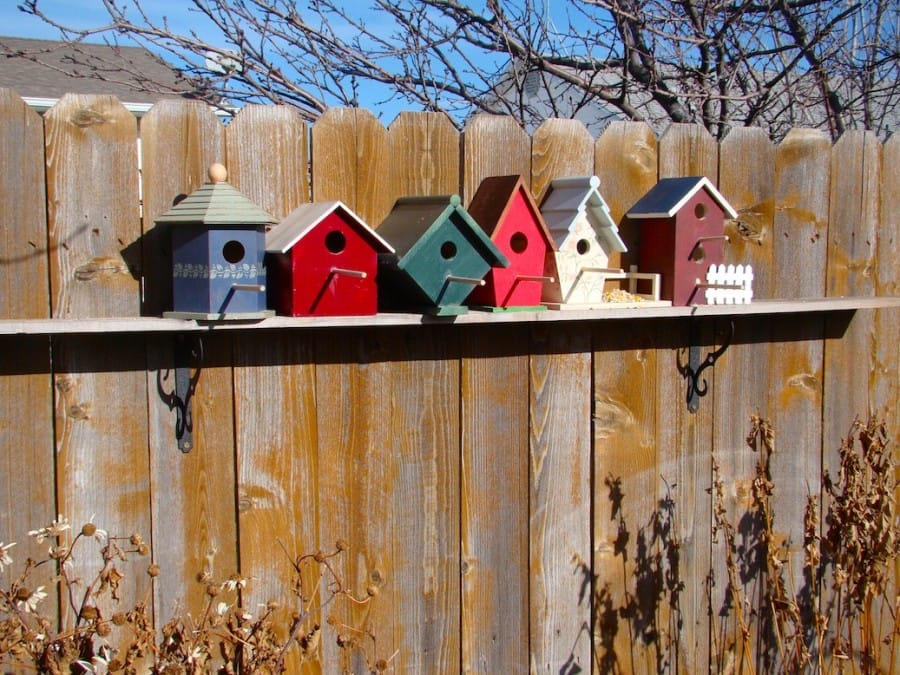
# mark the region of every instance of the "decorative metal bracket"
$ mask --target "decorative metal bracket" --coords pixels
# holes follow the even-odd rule
[[[175,340],[174,351],[174,390],[168,394],[163,387],[163,381],[169,378],[170,370],[159,370],[157,374],[157,386],[159,394],[170,410],[176,410],[176,419],[175,434],[179,450],[186,454],[193,448],[193,435],[192,400],[200,375],[203,356],[203,342],[198,336],[192,339],[183,335],[178,335]]]
[[[734,321],[729,321],[727,325],[727,331],[723,338],[721,345],[701,359],[700,335],[697,322],[691,322],[687,364],[682,362],[681,349],[677,353],[677,369],[686,381],[686,400],[689,412],[694,413],[699,409],[700,402],[699,398],[708,394],[708,384],[705,378],[701,377],[704,370],[713,366],[724,353],[730,345],[734,335]]]

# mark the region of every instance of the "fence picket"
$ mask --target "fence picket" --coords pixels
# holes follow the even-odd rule
[[[208,600],[195,578],[215,546],[214,579],[238,568],[253,579],[244,596],[248,604],[281,601],[283,617],[299,606],[288,588],[292,555],[348,545],[333,561],[345,589],[364,600],[311,608],[327,635],[326,620],[355,641],[345,649],[326,638],[304,672],[363,668],[383,657],[394,669],[420,672],[562,670],[691,672],[725,669],[743,656],[720,543],[712,539],[711,458],[717,461],[729,518],[745,514],[755,458],[744,446],[750,415],[771,418],[780,450],[770,459],[779,534],[790,545],[792,569],[801,571],[803,511],[807,494],[819,494],[823,458],[855,415],[877,409],[897,435],[898,315],[893,309],[849,315],[735,316],[733,340],[714,366],[701,373],[709,391],[689,413],[681,365],[694,345],[702,356],[723,344],[731,318],[645,320],[393,328],[209,331],[189,367],[200,374],[193,402],[195,447],[186,455],[176,449],[175,412],[167,404],[179,335],[74,335],[0,338],[0,448],[8,476],[0,485],[0,540],[17,539],[61,511],[78,527],[89,518],[116,534],[144,534],[162,571],[153,597],[158,624],[179,610],[197,615]],[[640,240],[623,215],[662,176],[707,175],[740,214],[727,225],[726,274],[752,269],[757,299],[897,294],[897,138],[880,145],[867,133],[848,133],[834,146],[819,132],[796,129],[776,148],[759,129],[735,129],[719,144],[700,126],[673,124],[659,141],[645,124],[616,122],[594,141],[579,122],[552,120],[529,137],[511,118],[476,115],[460,135],[442,114],[402,113],[387,130],[368,110],[331,109],[311,129],[286,107],[248,106],[226,127],[203,103],[162,101],[137,124],[114,98],[68,96],[40,122],[13,93],[0,89],[1,202],[0,318],[157,316],[169,303],[171,252],[153,219],[205,181],[209,163],[224,161],[235,186],[278,218],[306,199],[340,199],[376,227],[399,195],[461,193],[467,203],[485,176],[522,174],[538,198],[556,176],[595,173],[625,242],[635,251]],[[143,599],[147,558],[121,568],[136,582],[123,591],[123,605]],[[742,579],[742,590],[755,609],[759,574]],[[307,590],[319,579],[312,568],[304,576]],[[755,667],[777,657],[763,648]]]

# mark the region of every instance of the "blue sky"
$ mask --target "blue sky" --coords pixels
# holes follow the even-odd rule
[[[47,15],[63,24],[76,28],[91,28],[101,26],[108,22],[108,16],[100,0],[39,0],[38,7]],[[59,39],[59,32],[39,19],[21,12],[17,7],[22,0],[0,0],[0,35],[46,39]],[[204,36],[203,17],[196,12],[189,11],[184,0],[145,0],[142,4],[155,20],[166,17],[173,31],[186,33],[193,30]],[[376,113],[385,125],[389,124],[400,111],[409,107],[402,103],[383,105],[384,94],[370,93],[369,100],[365,99],[366,90],[360,89],[361,104]],[[210,43],[217,43],[213,33],[208,33]],[[99,37],[92,41],[98,42],[103,40]]]

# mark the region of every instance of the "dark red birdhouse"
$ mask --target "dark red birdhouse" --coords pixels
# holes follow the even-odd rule
[[[736,212],[706,177],[663,178],[628,211],[627,218],[640,222],[639,266],[642,272],[660,273],[661,277],[661,297],[678,306],[706,304],[705,279],[710,265],[723,263],[725,238],[724,219],[737,217]]]
[[[296,209],[266,234],[267,269],[271,303],[279,314],[293,316],[372,315],[376,313],[378,298],[376,282],[379,254],[393,253],[393,248],[341,201],[305,203]]]

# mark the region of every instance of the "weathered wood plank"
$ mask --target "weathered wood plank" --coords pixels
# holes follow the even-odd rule
[[[659,178],[690,176],[706,176],[712,181],[718,174],[717,150],[717,142],[702,125],[695,124],[673,123],[665,131],[659,141]]]
[[[59,513],[69,519],[75,532],[90,520],[113,536],[124,537],[123,546],[129,550],[128,537],[135,532],[149,545],[151,541],[151,495],[149,475],[145,339],[122,340],[114,336],[68,336],[53,338],[53,362],[56,392],[55,402],[56,478]],[[149,579],[145,573],[150,562],[149,556],[133,555],[117,569],[126,577],[119,590],[121,600],[117,605],[107,594],[97,603],[106,617],[114,611],[132,608],[147,597]],[[88,539],[85,548],[74,561],[74,575],[90,584],[102,566],[99,554],[101,544]],[[64,616],[71,620],[71,608],[64,607]]]
[[[735,546],[743,552],[745,567],[738,566],[737,587],[732,589],[726,561],[724,533],[720,532],[713,544],[710,596],[713,646],[711,652],[714,670],[721,671],[733,664],[745,670],[754,667],[759,618],[766,609],[756,605],[765,569],[748,566],[756,533],[746,531],[756,523],[747,517],[756,462],[760,458],[750,451],[745,442],[752,414],[768,415],[768,322],[739,319],[733,322],[734,332],[733,343],[715,365],[716,385],[714,404],[713,446],[718,467],[718,479],[722,482],[725,516],[738,533]],[[731,240],[725,248],[725,261],[736,264],[752,264],[754,269],[754,292],[763,297],[771,297],[772,239],[774,212],[775,147],[762,129],[733,129],[720,145],[718,177],[719,189],[739,215],[738,220],[726,222],[725,231]],[[742,625],[751,629],[744,640]]]
[[[159,625],[186,613],[199,617],[210,600],[203,583],[198,583],[198,576],[208,571],[211,580],[220,583],[238,570],[235,485],[232,378],[231,368],[232,334],[198,336],[161,336],[147,340],[148,372],[152,378],[149,403],[151,444],[150,457],[154,559],[161,570],[154,587],[154,610]],[[195,379],[195,389],[190,400],[192,446],[187,453],[179,449],[176,431],[177,411],[168,406],[172,396],[177,394],[175,387],[175,367],[187,367],[189,375]],[[224,593],[217,601],[233,602]],[[211,568],[208,557],[214,551]]]
[[[394,199],[385,188],[385,183],[389,178],[392,159],[389,153],[388,132],[371,112],[360,109],[335,107],[327,110],[312,126],[312,201],[341,200],[371,227],[377,227],[391,209]]]
[[[287,106],[256,105],[245,105],[225,129],[228,182],[245,196],[276,218],[283,218],[299,205],[309,201],[308,127],[297,111]]]
[[[683,396],[678,402],[661,400],[660,405],[666,408],[667,440],[661,440],[661,466],[670,468],[674,475],[670,478],[664,473],[675,500],[674,508],[677,526],[678,562],[680,576],[697,582],[685,587],[679,602],[681,623],[678,672],[696,672],[708,670],[710,660],[710,648],[707,593],[702,580],[707,578],[711,564],[710,550],[712,517],[710,496],[714,409],[713,399],[701,399],[697,412],[690,412]],[[686,176],[706,176],[712,180],[718,176],[718,146],[706,129],[698,125],[671,124],[659,141],[659,177]],[[717,326],[714,322],[688,322],[679,323],[675,333],[678,338],[675,351],[660,356],[670,364],[666,378],[677,378],[677,360],[688,361],[688,347],[693,343],[702,350],[702,355],[712,350],[719,339],[715,334]],[[710,368],[703,374],[712,391],[715,387],[715,370]]]
[[[45,116],[46,137],[47,187],[52,315],[56,317],[87,317],[138,316],[140,299],[138,278],[139,258],[131,253],[140,245],[140,227],[138,203],[138,161],[137,127],[135,119],[113,96],[66,95]]]
[[[873,132],[851,131],[842,135],[831,151],[831,180],[827,243],[826,296],[870,296],[875,294],[876,246],[878,239],[882,153],[881,145]],[[877,338],[871,309],[857,312],[843,335],[830,337],[826,340],[824,353],[823,426],[825,466],[837,467],[839,440],[846,435],[855,416],[864,421],[872,411],[869,387],[875,376],[877,367],[871,349]],[[826,333],[832,336],[836,319],[829,317],[826,321]]]
[[[900,135],[895,134],[884,145],[882,159],[882,182],[880,190],[881,205],[877,234],[875,277],[875,295],[900,297],[900,219],[900,180],[884,180],[884,176],[900,176]],[[875,376],[870,392],[870,409],[886,422],[889,435],[896,443],[900,438],[900,411],[897,407],[897,402],[900,398],[900,340],[895,339],[900,333],[900,312],[893,310],[876,310],[873,317],[875,339],[872,356],[875,364]]]
[[[0,539],[4,544],[17,543],[8,553],[15,562],[12,574],[20,574],[28,557],[38,561],[46,557],[47,545],[27,536],[28,531],[48,525],[57,515],[54,469],[56,458],[53,435],[51,369],[49,338],[4,336],[0,341]],[[43,585],[51,594],[55,586],[50,579],[56,572],[48,564],[35,570],[34,586]]]
[[[0,480],[0,539],[5,544],[17,542],[8,554],[16,561],[15,572],[27,558],[42,559],[47,549],[26,535],[28,531],[47,524],[57,515],[53,473],[55,457],[52,428],[52,393],[50,359],[48,340],[10,337],[0,342],[0,460],[3,468]],[[45,319],[50,313],[43,148],[43,121],[10,89],[0,89],[0,157],[6,166],[0,173],[0,283],[0,319]],[[50,589],[52,570],[47,570],[36,583]]]
[[[6,168],[0,174],[0,204],[4,205],[0,213],[0,310],[0,318],[45,318],[49,316],[49,304],[46,200],[43,153],[43,123],[41,117],[30,109],[13,90],[0,88],[0,153]]]
[[[531,174],[531,140],[524,131],[511,117],[480,114],[470,120],[463,132],[463,160],[462,199],[464,205],[468,205],[484,178],[492,176],[513,175],[522,175],[527,181]]]
[[[472,328],[463,334],[460,395],[461,401],[461,454],[462,620],[462,671],[469,673],[527,672],[529,664],[527,645],[529,636],[528,471],[528,399],[511,393],[528,391],[528,334],[514,327]]]
[[[591,537],[591,372],[590,331],[576,325],[552,330],[532,328],[532,350],[530,368],[530,486],[529,509],[530,531],[530,655],[532,672],[570,672],[590,668],[592,655],[590,579]]]
[[[596,141],[594,149],[594,172],[601,180],[600,191],[610,208],[611,217],[619,224],[619,233],[628,250],[624,253],[615,253],[610,256],[609,266],[626,269],[638,263],[638,248],[640,236],[640,225],[623,218],[626,212],[648,191],[656,184],[658,176],[658,140],[648,124],[616,121],[611,123]]]
[[[330,404],[318,407],[320,541],[327,542],[342,538],[348,543],[348,550],[333,563],[347,589],[366,601],[358,606],[338,599],[330,608],[339,630],[354,641],[339,655],[336,642],[327,639],[323,647],[323,662],[360,672],[384,657],[400,672],[449,672],[459,670],[459,402],[458,351],[438,328],[421,333],[406,329],[320,335],[317,341],[317,398]]]
[[[389,155],[391,159],[391,178],[388,192],[392,199],[404,196],[417,196],[458,194],[460,190],[460,135],[447,116],[440,113],[417,113],[401,112],[389,127]]]
[[[718,188],[738,214],[737,220],[725,220],[725,233],[730,239],[724,250],[726,263],[752,265],[754,270],[754,299],[773,298],[773,283],[772,274],[774,250],[773,237],[774,208],[775,146],[762,128],[734,128],[719,145]]]
[[[538,200],[546,193],[553,179],[568,176],[588,176],[593,174],[594,161],[593,140],[583,123],[577,120],[550,119],[542,123],[532,136],[532,150],[530,182],[532,193]],[[525,179],[530,180],[526,174]]]
[[[184,610],[196,615],[207,603],[204,586],[197,582],[197,575],[207,570],[206,555],[216,548],[213,573],[227,575],[237,570],[234,476],[233,404],[229,338],[189,338],[184,345],[186,366],[199,378],[192,402],[194,446],[186,456],[178,449],[176,435],[177,412],[170,408],[166,396],[174,392],[175,348],[178,336],[148,340],[147,386],[149,391],[149,441],[153,512],[154,559],[162,570],[154,595],[157,624],[162,624]],[[171,307],[171,245],[169,228],[153,221],[208,180],[208,167],[215,162],[226,162],[223,125],[208,106],[198,101],[161,100],[141,121],[143,220],[143,255],[144,313],[157,316]]]
[[[655,395],[658,375],[657,350],[658,336],[654,328],[630,321],[612,330],[596,325],[593,332],[593,415],[594,465],[593,469],[594,607],[593,637],[596,652],[593,673],[643,673],[659,671],[660,629],[657,620],[664,599],[655,547],[655,523],[658,517],[658,494],[659,448],[655,432],[659,401]]]
[[[787,569],[794,569],[794,588],[801,589],[803,529],[803,515],[808,495],[818,495],[821,486],[823,353],[824,321],[811,320],[792,327],[788,319],[772,322],[773,343],[768,355],[768,403],[765,415],[772,423],[776,437],[776,451],[770,459],[770,471],[775,480],[772,508],[777,515],[775,536],[789,545],[791,553]],[[824,296],[830,174],[830,141],[820,132],[794,129],[776,148],[773,293],[776,298]],[[769,656],[778,655],[770,644]]]
[[[199,101],[163,100],[156,104],[141,120],[141,131],[143,230],[142,245],[143,269],[143,296],[142,315],[157,316],[172,307],[171,274],[172,257],[169,227],[154,224],[155,219],[170,209],[179,198],[186,196],[208,181],[208,167],[215,162],[225,162],[224,128],[209,106]]]
[[[319,575],[313,573],[304,575],[306,602],[291,593],[291,583],[294,577],[292,562],[300,556],[333,546],[334,541],[318,542],[318,495],[316,383],[312,335],[302,338],[283,332],[273,334],[241,333],[234,341],[234,382],[236,407],[235,434],[236,441],[240,566],[242,576],[251,580],[243,596],[246,606],[253,608],[274,599],[281,606],[272,616],[280,628],[289,626],[292,613],[310,612],[307,629],[314,623],[325,624],[319,612],[320,600],[313,597]],[[300,655],[295,645],[287,665],[290,672],[301,672]],[[302,672],[321,672],[314,650]]]

